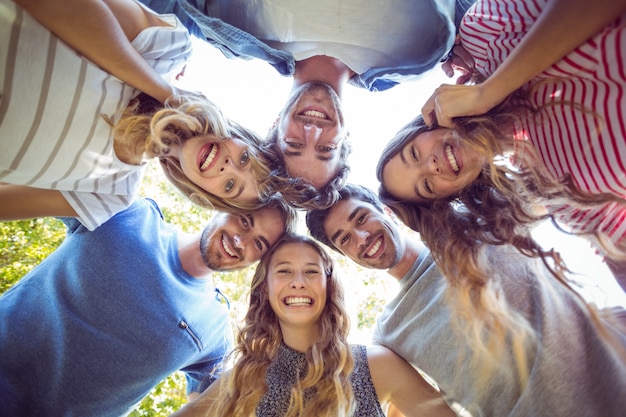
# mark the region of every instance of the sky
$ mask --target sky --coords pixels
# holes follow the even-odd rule
[[[194,53],[183,76],[176,84],[182,88],[200,91],[222,108],[227,116],[264,136],[282,108],[289,94],[292,83],[292,77],[283,77],[266,62],[259,60],[226,59],[216,48],[194,38]],[[418,79],[403,83],[387,91],[374,93],[351,86],[345,87],[343,95],[344,115],[349,131],[353,149],[350,159],[351,172],[348,181],[367,186],[376,192],[378,185],[374,172],[381,151],[394,134],[420,112],[421,106],[436,87],[443,83],[453,83],[437,67]],[[561,252],[570,269],[576,273],[576,279],[585,285],[582,295],[601,306],[626,305],[626,295],[615,282],[607,268],[584,240],[567,236],[554,230],[550,224],[544,224],[536,230],[535,236],[545,247],[554,247]]]

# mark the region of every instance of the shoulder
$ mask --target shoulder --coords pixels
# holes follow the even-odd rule
[[[137,200],[149,208],[148,209],[157,213],[161,219],[165,219],[164,218],[163,214],[158,205],[155,201],[149,198],[142,198]]]

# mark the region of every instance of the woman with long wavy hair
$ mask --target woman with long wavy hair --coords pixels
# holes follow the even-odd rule
[[[344,304],[344,293],[332,260],[319,244],[307,237],[287,234],[261,260],[253,278],[249,308],[238,336],[238,344],[234,351],[234,367],[225,373],[198,398],[174,415],[179,417],[190,416],[300,416],[332,417],[341,416],[384,416],[381,404],[391,403],[406,416],[432,415],[450,416],[454,415],[436,390],[425,381],[408,363],[383,346],[348,345],[349,320]]]
[[[469,248],[481,242],[514,244],[524,253],[540,254],[541,250],[530,237],[529,228],[542,219],[550,218],[564,231],[588,238],[603,256],[624,290],[626,286],[626,174],[623,163],[626,157],[626,135],[622,115],[626,108],[625,95],[620,93],[626,86],[624,63],[621,53],[626,36],[626,2],[589,3],[584,1],[536,0],[529,2],[480,0],[469,9],[461,24],[456,52],[464,52],[473,63],[464,69],[473,72],[475,83],[468,85],[444,85],[438,88],[422,109],[422,114],[399,132],[386,148],[378,164],[378,178],[381,182],[381,196],[414,228],[426,235],[432,226],[432,240],[441,240],[441,246],[434,244],[430,247],[436,254],[447,238],[464,241]],[[565,30],[568,19],[579,22],[575,36]],[[547,50],[544,46],[547,38],[554,41]],[[424,138],[433,139],[424,145]]]
[[[535,164],[520,170],[495,158],[513,140],[508,129],[518,119],[514,112],[494,116],[458,118],[453,129],[443,129],[427,126],[421,115],[402,129],[386,147],[377,166],[377,176],[381,183],[379,194],[381,202],[391,209],[404,224],[419,233],[449,284],[446,288],[448,302],[456,318],[463,323],[462,331],[477,360],[476,364],[486,370],[506,353],[506,343],[510,343],[517,348],[515,355],[535,335],[526,319],[515,311],[514,303],[501,297],[499,283],[494,279],[493,260],[488,255],[490,245],[513,246],[524,255],[539,259],[546,265],[550,275],[579,297],[573,287],[568,269],[557,250],[543,248],[532,236],[532,228],[551,216],[540,203],[547,202],[553,205],[560,203],[586,208],[603,205],[616,199],[609,195],[587,195],[569,190],[566,184],[555,181]],[[444,197],[418,202],[392,193],[385,171],[393,158],[409,160],[415,155],[424,154],[424,148],[414,142],[437,134],[443,139],[433,147],[458,146],[460,137],[465,139],[459,147],[485,146],[494,158],[485,158],[484,166],[478,166],[476,177],[460,190]],[[532,145],[523,141],[517,145],[518,150],[524,149],[525,155],[535,155]],[[520,379],[523,384],[531,371],[520,362]],[[593,307],[588,305],[591,315],[600,329],[605,328]],[[619,342],[605,332],[609,343],[619,346]],[[624,348],[618,350],[625,356]],[[491,371],[482,374],[489,377]]]

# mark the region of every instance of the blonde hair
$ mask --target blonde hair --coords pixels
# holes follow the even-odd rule
[[[323,417],[350,416],[356,407],[354,396],[349,377],[354,367],[354,360],[347,339],[350,323],[345,309],[343,288],[337,276],[332,258],[314,240],[304,236],[287,234],[262,258],[253,277],[249,308],[237,339],[238,343],[233,353],[235,360],[234,368],[227,381],[221,383],[219,398],[211,403],[207,415],[224,416],[256,416],[256,408],[267,389],[265,378],[268,367],[276,357],[282,341],[282,335],[278,320],[270,305],[267,295],[267,279],[272,258],[275,252],[285,244],[302,243],[313,247],[321,257],[327,281],[327,302],[319,321],[319,338],[306,353],[307,365],[306,375],[291,388],[291,398],[287,417],[319,416]],[[312,387],[315,394],[305,400],[304,392]]]
[[[171,100],[164,106],[159,106],[145,94],[140,95],[130,103],[113,126],[113,132],[116,144],[132,153],[141,155],[144,151],[149,158],[159,157],[159,161],[168,180],[191,201],[204,208],[237,213],[261,208],[272,194],[270,183],[270,163],[265,152],[261,149],[262,139],[254,132],[225,117],[216,105],[201,95],[189,93],[175,98],[175,105]],[[232,201],[215,196],[196,185],[185,176],[177,158],[168,155],[171,144],[180,144],[191,138],[211,134],[222,140],[239,139],[249,145],[250,161],[260,194],[259,200],[251,202]]]

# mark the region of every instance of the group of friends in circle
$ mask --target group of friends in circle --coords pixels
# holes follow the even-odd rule
[[[124,415],[164,377],[180,369],[186,374],[189,402],[175,416],[594,416],[619,416],[626,407],[626,314],[625,308],[602,309],[585,301],[574,289],[573,275],[557,251],[542,247],[530,233],[541,221],[552,220],[563,232],[587,238],[626,292],[626,0],[518,0],[320,1],[169,0],[0,0],[0,221],[56,216],[68,225],[65,243],[0,298],[0,410],[15,415]],[[261,58],[294,81],[289,96],[265,137],[229,118],[207,95],[175,88],[169,81],[181,74],[192,53],[191,35],[205,40],[231,58]],[[376,192],[348,182],[350,149],[377,138],[351,138],[343,116],[342,94],[348,84],[378,92],[419,76],[439,64],[457,84],[437,87],[415,116],[386,145],[375,168],[380,187]],[[329,249],[366,268],[384,270],[399,282],[399,293],[379,314],[371,346],[349,344],[350,325],[342,282],[356,277],[339,277]],[[168,181],[195,204],[217,213],[198,234],[186,234],[165,223],[157,203],[137,196],[148,159],[157,158]],[[256,263],[247,313],[233,340],[225,295],[213,284],[213,272],[240,269]],[[298,212],[305,214],[309,237],[296,230]],[[407,234],[395,218],[417,234]]]

